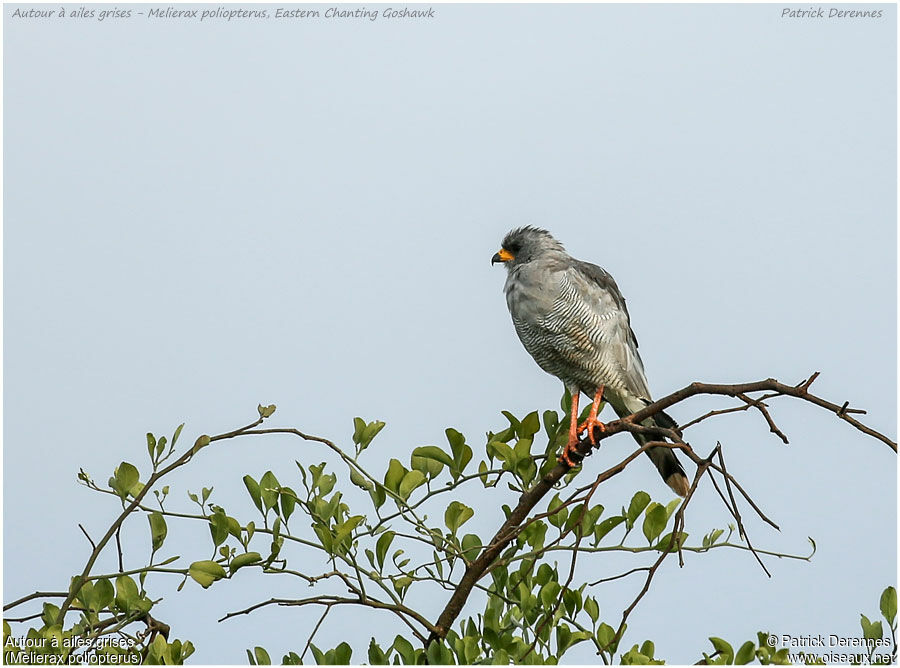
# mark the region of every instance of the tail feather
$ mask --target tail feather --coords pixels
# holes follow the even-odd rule
[[[677,494],[682,497],[686,496],[690,488],[690,483],[683,468],[672,449],[659,446],[651,448],[647,450],[647,454],[653,462],[666,484]],[[638,438],[639,444],[642,440]]]
[[[646,453],[656,467],[665,483],[677,494],[682,497],[686,496],[691,486],[684,469],[675,454],[673,449],[659,446],[648,449]],[[667,414],[661,411],[643,422],[646,426],[655,426],[668,429],[678,429],[677,422]],[[633,437],[641,445],[653,439],[641,434],[632,433]],[[641,401],[646,404],[651,403],[646,400]],[[626,415],[633,411],[628,412],[623,410]]]

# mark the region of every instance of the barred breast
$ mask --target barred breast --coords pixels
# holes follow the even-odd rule
[[[627,329],[627,315],[623,314],[610,294],[601,291],[585,300],[584,289],[570,271],[531,263],[510,274],[506,284],[507,301],[516,331],[525,348],[543,370],[559,378],[571,389],[576,388],[590,395],[602,384],[615,391],[629,389],[622,362],[627,353],[623,348],[628,332],[621,332],[623,315]]]

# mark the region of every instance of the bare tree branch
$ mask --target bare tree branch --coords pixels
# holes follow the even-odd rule
[[[248,614],[260,608],[270,605],[276,605],[289,607],[294,606],[319,605],[329,606],[345,604],[354,605],[360,605],[377,609],[388,610],[395,613],[410,627],[417,638],[424,642],[426,638],[409,622],[410,618],[422,625],[426,630],[434,632],[435,628],[430,622],[417,612],[401,604],[389,604],[370,597],[365,599],[357,598],[350,598],[327,595],[323,595],[304,599],[286,599],[272,598],[248,607],[242,610],[228,613],[217,621],[221,622],[236,616]]]

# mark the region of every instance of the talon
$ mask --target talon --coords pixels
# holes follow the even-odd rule
[[[589,440],[592,445],[596,446],[596,439],[594,435],[594,428],[599,429],[601,433],[605,431],[606,428],[604,423],[596,419],[592,420],[589,417],[582,425],[581,429],[587,429],[587,432]]]
[[[575,451],[575,447],[567,445],[560,456],[558,458],[558,462],[567,464],[571,468],[575,468],[579,464],[573,461],[570,457],[570,453]]]

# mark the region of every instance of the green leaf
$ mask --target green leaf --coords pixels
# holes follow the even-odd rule
[[[262,404],[258,404],[258,412],[261,418],[268,418],[274,413],[276,409],[276,405],[272,404],[272,405],[263,406]]]
[[[591,619],[593,623],[596,623],[599,617],[599,606],[595,598],[589,596],[584,602],[584,608],[587,613]]]
[[[458,528],[474,515],[474,510],[462,503],[457,501],[453,501],[447,507],[444,518],[447,527],[454,535]]]
[[[565,522],[568,516],[568,507],[562,506],[562,502],[557,492],[548,504],[548,515],[547,519],[551,524],[557,528],[560,528]]]
[[[376,556],[380,570],[383,568],[387,552],[395,536],[394,532],[390,531],[386,531],[381,535],[376,543]]]
[[[337,478],[333,473],[319,476],[316,482],[316,486],[317,486],[321,495],[327,495],[334,488]]]
[[[140,597],[138,587],[132,578],[126,575],[121,575],[116,578],[115,588],[116,592],[115,601],[120,610],[127,611],[136,609]]]
[[[375,489],[373,483],[366,478],[355,468],[351,467],[349,476],[351,483],[363,490],[371,492]]]
[[[349,665],[352,653],[352,649],[346,642],[342,642],[335,648],[334,653],[335,664],[340,665]]]
[[[447,455],[434,446],[425,446],[414,449],[411,458],[411,468],[420,471],[425,474],[430,478],[433,478],[440,474],[444,466],[440,458],[423,456],[420,452],[426,448],[432,448],[440,453],[443,458],[450,459]]]
[[[229,570],[232,574],[237,570],[242,567],[260,562],[262,558],[259,552],[249,552],[234,557],[229,564]]]
[[[297,495],[290,487],[283,487],[280,491],[280,501],[282,513],[282,516],[286,522],[294,511]]]
[[[359,445],[362,434],[368,424],[363,419],[359,417],[354,417],[354,432],[352,438],[353,443]]]
[[[513,461],[515,457],[514,449],[506,443],[496,440],[490,440],[486,445],[486,450],[489,457],[499,459],[500,461],[507,462]]]
[[[611,653],[615,651],[617,643],[613,644],[616,632],[612,627],[605,623],[601,623],[597,630],[595,635],[599,645],[602,650]]]
[[[207,446],[212,441],[208,435],[202,435],[197,438],[193,447],[192,450],[193,453],[197,453],[201,449]]]
[[[602,538],[618,525],[625,521],[625,517],[620,515],[607,518],[594,527],[594,540],[595,544],[599,543]]]
[[[266,650],[262,647],[256,646],[258,647],[254,647],[254,655],[257,665],[271,665],[271,660]]]
[[[755,659],[755,644],[751,641],[746,641],[739,649],[735,657],[734,661],[736,665],[746,665]]]
[[[106,578],[101,578],[94,582],[94,588],[92,598],[92,608],[98,611],[103,610],[112,603],[115,597],[115,592],[112,583]]]
[[[242,529],[240,525],[236,519],[232,517],[228,516],[226,517],[228,529],[229,534],[230,534],[240,541],[242,537]]]
[[[42,610],[41,619],[46,627],[53,627],[60,610],[58,606],[48,602],[44,602],[42,605]],[[4,620],[4,639],[5,641],[12,632],[6,632],[7,623]],[[5,656],[5,663],[9,663],[9,657]],[[6,651],[9,651],[9,648],[5,647]],[[96,610],[98,608],[92,608]]]
[[[129,463],[124,461],[114,470],[114,475],[117,490],[124,499],[139,483],[139,473],[136,467]]]
[[[551,609],[556,602],[556,601],[561,589],[559,584],[555,581],[551,580],[541,590],[539,596],[542,604],[545,609]]]
[[[267,471],[261,478],[259,482],[259,491],[266,511],[275,507],[278,501],[280,486],[276,477],[271,471]]]
[[[368,649],[368,659],[370,665],[388,665],[387,656],[376,642],[374,637],[372,637]]]
[[[648,506],[647,512],[643,524],[643,532],[650,545],[660,535],[665,528],[668,520],[667,508],[656,503],[652,506]]]
[[[446,466],[451,467],[453,466],[453,460],[451,456],[437,446],[421,446],[413,449],[413,455],[416,456],[425,458],[435,460]]]
[[[883,635],[883,627],[881,621],[871,622],[869,620],[865,615],[861,615],[861,625],[865,639],[881,639]]]
[[[436,640],[429,645],[426,653],[428,665],[445,665],[448,663],[444,659],[444,650],[450,651],[445,646],[443,640]],[[452,663],[452,657],[450,662]]]
[[[209,525],[211,535],[215,548],[225,542],[229,534],[229,527],[228,518],[222,513],[214,513],[209,518]]]
[[[362,432],[359,443],[360,451],[364,450],[371,442],[378,433],[384,428],[386,422],[380,421],[374,421],[366,426]]]
[[[174,447],[181,433],[185,423],[181,423],[175,430],[172,438],[171,447],[175,448]]]
[[[146,435],[147,439],[147,447],[151,460],[154,460],[155,456],[156,446],[157,445],[155,437],[152,433],[148,432]]]
[[[889,625],[893,626],[897,611],[897,593],[895,588],[889,585],[883,592],[880,599],[880,611],[887,621]]]
[[[472,458],[472,450],[465,442],[465,436],[453,428],[449,428],[444,431],[451,447],[451,451],[453,455],[453,465],[450,467],[452,475],[455,481],[463,472],[469,462]]]
[[[165,655],[168,645],[162,634],[158,634],[148,648],[151,656],[156,658],[158,664],[162,664],[166,663],[165,659]]]
[[[148,517],[151,532],[152,550],[154,553],[162,546],[167,534],[167,526],[164,517],[158,512],[151,512]]]
[[[566,588],[563,593],[563,604],[566,612],[570,617],[574,617],[579,612],[583,606],[580,593],[576,590],[573,590]]]
[[[397,495],[401,483],[408,471],[397,459],[390,459],[389,466],[384,478],[384,487]]]
[[[189,568],[189,575],[199,584],[205,589],[209,587],[214,582],[225,577],[226,575],[224,568],[215,561],[206,560],[192,563]]]
[[[398,488],[398,495],[404,500],[408,499],[412,492],[427,481],[424,473],[417,470],[406,472]]]
[[[531,524],[522,534],[529,546],[536,550],[543,548],[546,536],[547,525],[544,521],[538,520]]]
[[[313,529],[325,550],[331,554],[334,554],[333,536],[330,530],[326,527],[319,524],[315,524]]]
[[[397,652],[403,660],[403,663],[407,665],[415,665],[415,651],[410,642],[400,635],[397,635],[391,647]]]
[[[485,488],[489,487],[489,483],[487,474],[489,469],[486,461],[483,460],[479,462],[478,472],[482,483]]]
[[[93,597],[93,582],[87,579],[78,589],[76,595],[77,600],[81,602],[85,607],[89,607],[89,603]],[[80,578],[73,577],[71,581],[70,592],[75,592],[75,587]]]
[[[673,541],[672,540],[673,533],[671,531],[661,538],[653,547],[659,551],[665,551],[667,550],[671,552],[677,551],[679,545],[683,546],[689,535],[685,532],[679,532],[677,540]]]
[[[543,419],[545,432],[549,440],[552,442],[558,432],[559,424],[559,416],[556,411],[546,410],[543,414]]]
[[[680,498],[675,498],[666,505],[667,519],[671,517],[674,512],[681,502],[683,500]]]
[[[561,623],[556,627],[557,649],[558,654],[561,655],[570,647],[572,634],[568,625]]]
[[[633,527],[634,523],[650,502],[650,495],[643,491],[639,491],[633,496],[628,509],[625,515],[627,519],[627,527]]]
[[[535,580],[539,585],[543,586],[552,579],[557,579],[554,569],[548,563],[542,563],[538,569],[537,575],[535,576]]]
[[[462,657],[463,661],[459,662],[471,666],[481,654],[477,638],[471,635],[468,635],[461,639],[462,645]]]
[[[725,658],[725,663],[729,664],[733,663],[734,657],[734,652],[732,646],[723,639],[716,637],[710,637],[709,639],[716,651],[720,653],[721,656]]]
[[[473,561],[477,558],[482,546],[482,541],[476,534],[466,534],[463,538],[461,545],[463,553],[463,557],[469,562]]]
[[[382,484],[375,483],[369,492],[373,505],[376,509],[380,508],[386,501],[386,493],[385,488]]]
[[[263,512],[263,508],[259,484],[249,475],[245,475],[243,478],[244,483],[252,499],[254,504],[260,512]]]
[[[362,514],[350,517],[342,523],[335,527],[335,537],[334,541],[336,545],[352,535],[352,531],[366,518]]]
[[[573,506],[568,518],[566,521],[564,529],[567,531],[574,530],[576,535],[580,535],[582,531],[582,522],[584,518],[585,509],[583,504],[580,504]]]
[[[540,430],[540,420],[537,411],[535,411],[530,413],[521,421],[519,431],[521,437],[531,437]]]
[[[651,661],[649,657],[646,656],[638,650],[637,645],[634,645],[629,651],[622,656],[622,665],[649,665]]]

